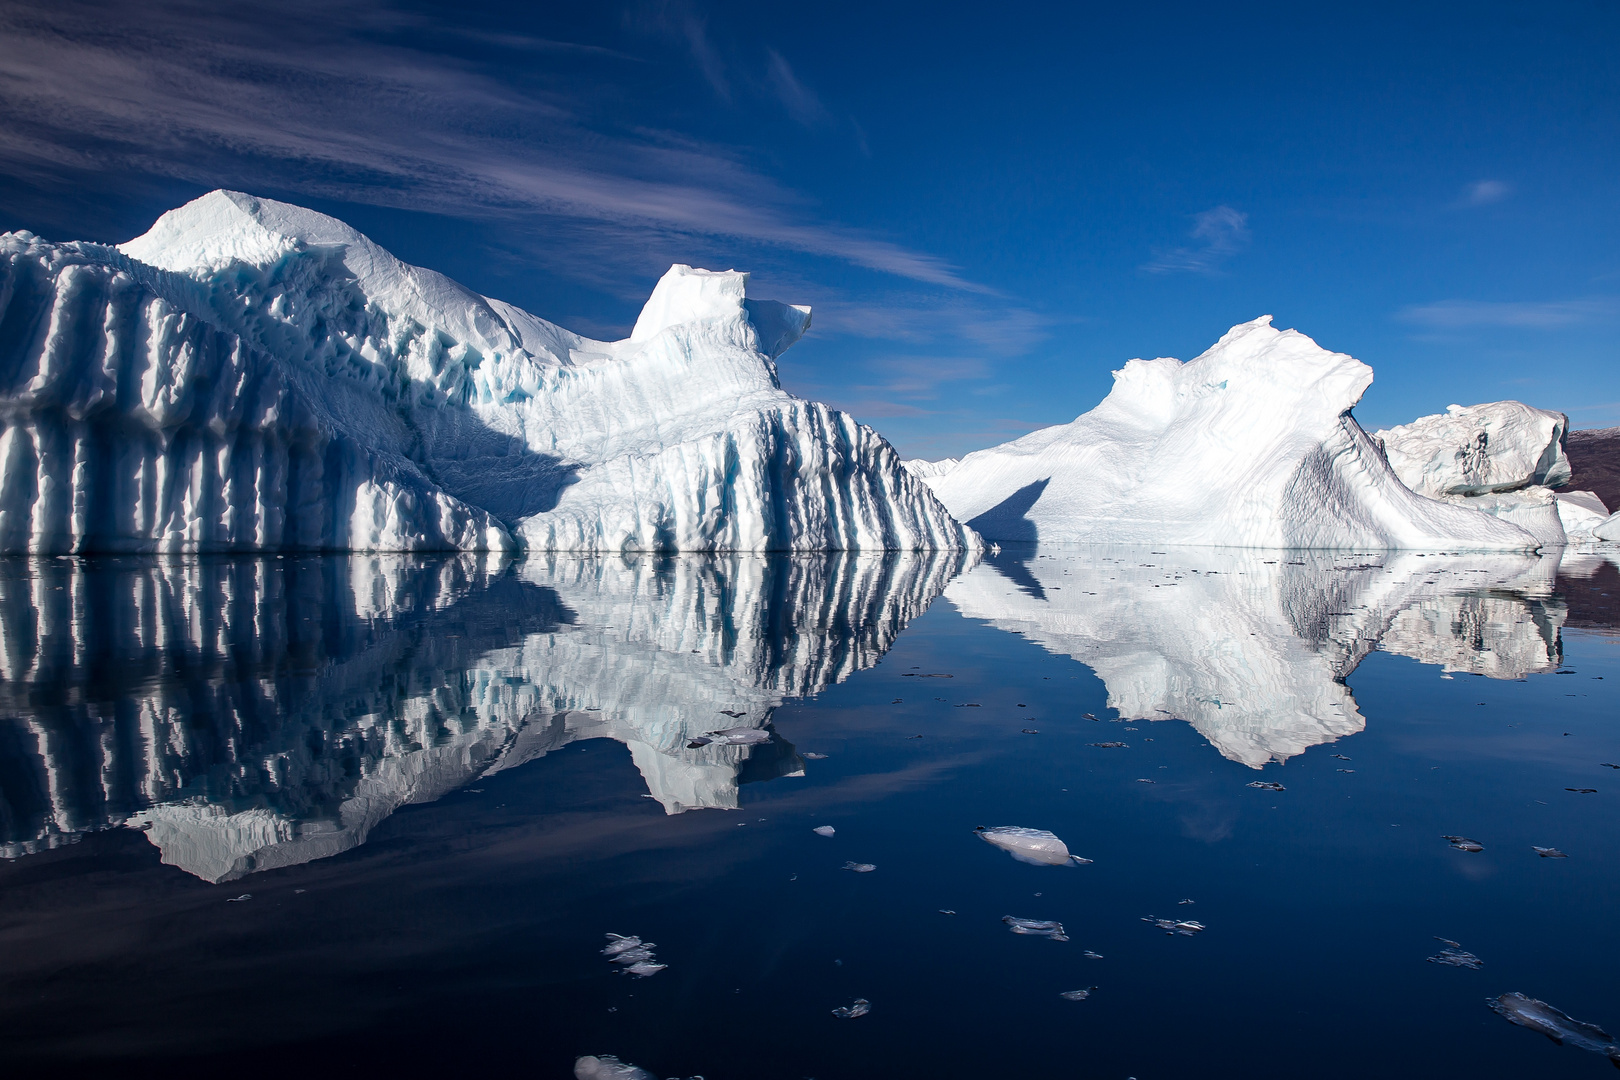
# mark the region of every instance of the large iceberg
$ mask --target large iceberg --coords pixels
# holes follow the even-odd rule
[[[1537,538],[1514,524],[1419,495],[1402,483],[1379,448],[1350,414],[1373,378],[1371,368],[1347,355],[1329,352],[1296,330],[1277,331],[1268,316],[1232,328],[1214,347],[1186,364],[1175,359],[1133,360],[1114,373],[1115,387],[1099,406],[1070,423],[1044,429],[1003,445],[969,454],[953,467],[914,467],[956,517],[993,541],[1136,543],[1243,547],[1534,550]]]
[[[977,544],[874,431],[828,407],[781,390],[773,360],[807,329],[809,309],[749,298],[746,274],[673,267],[659,283],[626,341],[594,342],[396,258],[337,219],[286,204],[219,190],[164,215],[148,233],[115,249],[88,243],[49,244],[25,232],[0,237],[0,552],[60,553],[267,550],[843,550],[952,548]]]
[[[1449,405],[1446,413],[1422,417],[1410,423],[1375,433],[1398,477],[1413,490],[1430,497],[1488,513],[1530,531],[1544,544],[1557,545],[1566,541],[1565,520],[1584,525],[1578,502],[1563,506],[1552,489],[1568,484],[1572,469],[1564,450],[1569,420],[1563,413],[1539,409],[1511,400],[1471,406]]]

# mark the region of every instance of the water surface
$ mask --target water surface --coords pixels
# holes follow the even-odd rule
[[[1617,882],[1616,783],[1619,578],[1610,560],[1497,556],[1017,548],[971,566],[950,555],[497,560],[484,557],[11,561],[0,573],[0,1053],[12,1061],[76,1072],[283,1074],[294,1061],[365,1074],[497,1067],[567,1078],[579,1054],[614,1054],[662,1077],[1251,1076],[1606,1076],[1605,1059],[1506,1024],[1484,1001],[1517,990],[1613,1031],[1620,1022],[1610,898]],[[976,825],[1050,829],[1089,865],[1031,866],[976,838]],[[624,976],[600,953],[608,933],[640,935],[668,968],[647,979]],[[1428,963],[1441,937],[1482,958],[1479,971]],[[1062,922],[1067,942],[1009,932],[1006,916]],[[735,746],[715,731],[764,729],[767,743]],[[1168,934],[1144,918],[1199,922],[1203,931]],[[833,1016],[862,997],[869,1015]]]

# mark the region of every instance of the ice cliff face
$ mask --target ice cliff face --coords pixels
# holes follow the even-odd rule
[[[1186,720],[1224,756],[1256,768],[1363,730],[1364,723],[1346,679],[1373,648],[1399,653],[1451,670],[1507,679],[1554,670],[1560,661],[1563,605],[1551,596],[1556,560],[1525,555],[1422,555],[1406,552],[1346,553],[1094,547],[1080,557],[1059,550],[1018,559],[1003,553],[953,581],[944,594],[964,615],[1021,634],[1051,652],[1072,657],[1094,670],[1107,686],[1108,704],[1126,720]]]
[[[1544,545],[1565,543],[1564,517],[1578,522],[1581,515],[1561,507],[1552,489],[1569,483],[1572,468],[1564,450],[1568,424],[1565,414],[1535,408],[1513,400],[1466,407],[1451,404],[1445,414],[1432,415],[1375,434],[1400,479],[1418,493],[1487,513],[1531,531]]]
[[[787,697],[809,695],[874,663],[961,566],[962,553],[559,558],[516,564],[493,554],[423,560],[394,557],[22,561],[0,569],[0,834],[0,856],[15,857],[120,824],[141,828],[169,862],[211,882],[329,856],[363,843],[373,827],[403,805],[434,801],[480,775],[520,765],[581,739],[619,740],[666,812],[737,805],[739,784],[802,772],[805,762],[775,735],[761,745],[688,745],[695,736],[724,728],[766,729],[775,708]]]
[[[92,244],[47,244],[25,233],[0,237],[0,551],[46,553],[283,550],[774,550],[937,549],[976,545],[876,433],[833,409],[782,392],[772,361],[808,327],[809,310],[747,297],[747,274],[671,268],[624,342],[594,342],[397,259],[340,221],[293,206],[220,190],[163,216],[148,233],[116,250]]]
[[[990,540],[1198,545],[1244,547],[1529,550],[1537,539],[1513,524],[1415,494],[1397,476],[1376,445],[1349,413],[1372,380],[1371,368],[1346,355],[1328,352],[1297,331],[1277,331],[1266,317],[1235,327],[1208,351],[1186,364],[1173,359],[1133,360],[1115,374],[1115,388],[1099,406],[1077,419],[968,456],[936,476],[921,472],[951,512]]]

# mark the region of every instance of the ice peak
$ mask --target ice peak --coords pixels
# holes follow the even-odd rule
[[[118,246],[126,255],[160,268],[186,273],[218,270],[237,262],[265,268],[291,252],[307,246],[361,246],[381,252],[371,241],[343,222],[312,210],[220,188],[162,215],[146,233]]]
[[[633,328],[630,341],[636,343],[648,341],[669,327],[713,319],[727,319],[745,315],[757,331],[759,350],[774,359],[802,336],[810,325],[810,307],[747,298],[748,273],[733,270],[711,271],[675,263],[660,279]]]

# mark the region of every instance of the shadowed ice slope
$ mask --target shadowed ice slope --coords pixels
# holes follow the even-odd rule
[[[579,739],[610,738],[626,743],[652,794],[670,814],[697,807],[736,807],[738,783],[802,771],[803,762],[787,743],[688,746],[695,736],[731,727],[762,729],[784,698],[813,694],[875,661],[961,565],[960,554],[578,558],[512,565],[496,556],[461,555],[428,562],[393,557],[40,561],[0,568],[0,851],[14,857],[124,822],[144,830],[166,860],[212,882],[331,855],[363,843],[373,827],[402,805],[432,801],[492,769],[510,768]]]
[[[1173,359],[1133,360],[1115,374],[1115,388],[1101,404],[1069,424],[1044,429],[1009,443],[967,455],[955,467],[914,466],[954,515],[993,541],[1175,544],[1244,547],[1533,550],[1536,538],[1508,522],[1417,495],[1400,482],[1375,443],[1350,414],[1373,378],[1371,368],[1346,355],[1328,352],[1298,331],[1277,331],[1266,317],[1235,327],[1208,351],[1186,364]]]
[[[1507,679],[1557,667],[1562,607],[1550,598],[1556,561],[1525,555],[1425,556],[1411,553],[1333,554],[1323,552],[1095,547],[1084,552],[1012,549],[955,580],[944,594],[963,614],[1024,635],[1051,652],[1072,657],[1094,670],[1107,686],[1109,706],[1129,720],[1187,720],[1225,756],[1256,768],[1361,730],[1364,723],[1345,680],[1369,651],[1380,648],[1460,671]]]

